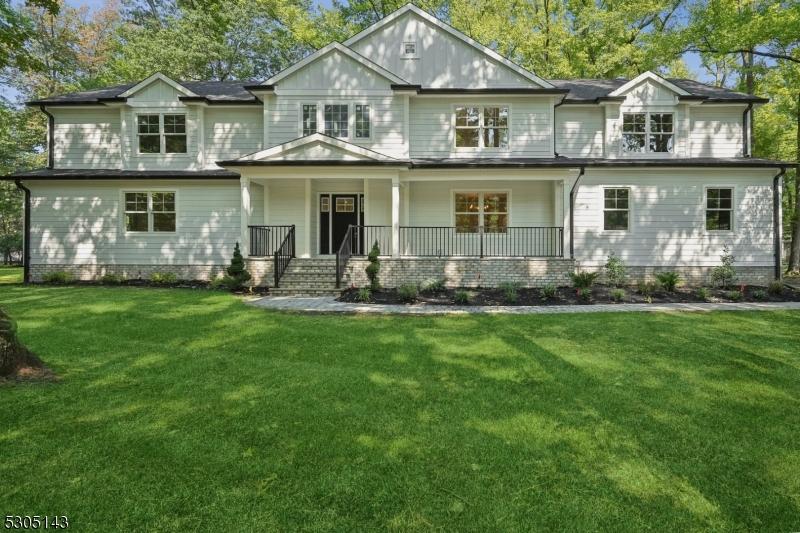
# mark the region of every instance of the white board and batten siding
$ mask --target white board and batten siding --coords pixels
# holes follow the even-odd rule
[[[31,263],[46,265],[105,265],[139,264],[148,265],[222,265],[228,262],[233,252],[233,246],[240,236],[240,187],[236,180],[172,181],[132,181],[123,183],[110,181],[37,181],[27,184],[31,191]],[[125,231],[123,191],[155,191],[176,191],[177,227],[175,233],[129,233]]]
[[[684,266],[717,266],[724,245],[728,245],[737,260],[750,266],[768,266],[773,265],[772,170],[747,169],[615,170],[592,169],[587,172],[580,184],[575,202],[575,255],[581,267],[600,268],[613,251],[630,266],[659,266],[664,268]],[[705,188],[710,187],[730,187],[734,188],[733,232],[705,231]],[[628,231],[603,231],[603,196],[604,187],[630,187],[630,226]]]

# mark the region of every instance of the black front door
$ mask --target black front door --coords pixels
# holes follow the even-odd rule
[[[338,251],[350,225],[358,225],[359,221],[359,195],[355,194],[332,194],[330,197],[330,202],[329,206],[325,206],[328,213],[320,213],[320,254],[334,254]],[[330,247],[325,237],[329,230],[330,234]],[[329,221],[324,219],[326,214],[330,216]]]

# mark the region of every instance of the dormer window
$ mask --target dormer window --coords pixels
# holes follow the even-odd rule
[[[185,114],[139,114],[137,118],[138,150],[139,154],[182,154],[187,153],[187,140]]]
[[[405,59],[413,59],[418,58],[417,49],[417,43],[414,41],[407,41],[402,43],[401,56]]]
[[[633,153],[672,153],[674,144],[673,113],[623,113],[623,122],[622,148],[624,152]]]

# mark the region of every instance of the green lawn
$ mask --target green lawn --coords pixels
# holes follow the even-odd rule
[[[64,378],[60,384],[0,387],[0,507],[4,514],[67,514],[76,529],[342,530],[387,529],[414,530],[737,530],[788,531],[800,528],[800,312],[434,317],[351,317],[278,314],[248,307],[230,295],[205,291],[114,288],[0,286],[0,304],[18,319],[21,338]]]
[[[22,283],[23,277],[23,267],[14,267],[10,266],[0,265],[0,284],[7,284]]]

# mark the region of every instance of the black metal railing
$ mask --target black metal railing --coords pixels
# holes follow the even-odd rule
[[[400,255],[404,256],[435,257],[563,257],[563,227],[507,227],[502,230],[479,227],[470,232],[455,227],[441,226],[436,227],[402,226],[399,229]]]
[[[380,251],[380,255],[391,255],[392,251],[391,245],[392,241],[391,226],[365,225],[359,226],[350,226],[352,249],[352,256],[365,256],[369,254],[374,244],[377,243]]]
[[[288,227],[289,229],[280,245],[274,253],[273,257],[274,263],[274,288],[279,287],[279,282],[290,262],[295,256],[295,226],[293,225]]]
[[[357,226],[350,225],[345,235],[339,248],[336,253],[336,287],[340,288],[345,269],[348,261],[353,254],[352,237],[355,232],[354,230]]]
[[[254,257],[267,257],[273,255],[283,243],[288,233],[294,229],[294,225],[248,225],[250,240],[249,256]]]

